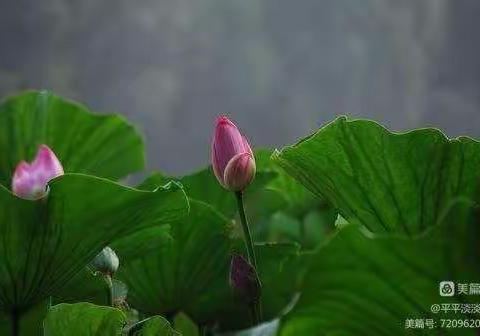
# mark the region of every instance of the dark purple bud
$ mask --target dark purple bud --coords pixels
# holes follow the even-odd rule
[[[246,260],[239,254],[235,254],[232,258],[231,262],[230,271],[230,285],[237,296],[244,301],[250,304],[256,302],[260,298],[261,286],[257,273],[254,267]]]

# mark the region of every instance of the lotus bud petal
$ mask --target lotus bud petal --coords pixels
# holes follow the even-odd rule
[[[34,160],[30,164],[22,160],[17,166],[14,172],[12,180],[12,189],[13,193],[22,198],[32,200],[40,199],[48,193],[47,186],[48,182],[54,178],[64,174],[63,168],[60,162],[52,150],[47,145],[41,145]]]
[[[224,174],[224,183],[228,188],[229,190],[236,191],[241,191],[245,189],[252,181],[255,175],[256,168],[255,161],[250,153],[242,153],[235,156],[229,161],[225,169]]]
[[[105,275],[113,276],[117,270],[119,266],[119,259],[115,252],[111,248],[107,246],[95,257],[91,263],[91,266],[97,271]]]
[[[234,191],[241,191],[249,185],[255,176],[255,161],[253,153],[249,144],[245,137],[241,134],[235,124],[226,117],[222,116],[217,119],[214,135],[212,143],[211,156],[213,170],[216,177],[220,184],[227,189]]]
[[[257,302],[260,296],[261,287],[259,279],[254,267],[240,255],[237,254],[232,257],[230,269],[230,285],[236,295],[241,299],[247,303],[250,304]]]

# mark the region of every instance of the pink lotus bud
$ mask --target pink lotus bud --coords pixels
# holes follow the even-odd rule
[[[221,185],[230,190],[235,191],[242,191],[250,184],[254,177],[256,168],[254,156],[246,138],[242,136],[237,127],[226,117],[222,116],[217,119],[214,136],[212,143],[212,149],[211,156],[214,173]]]
[[[247,303],[251,304],[255,302],[259,299],[260,295],[261,287],[259,279],[254,267],[250,264],[241,256],[241,255],[237,254],[232,257],[230,269],[230,285],[236,295],[241,299]]]
[[[31,164],[24,161],[21,161],[17,166],[14,172],[12,180],[12,189],[13,193],[22,198],[31,200],[35,200],[41,198],[47,194],[47,184],[51,179],[64,174],[63,168],[57,157],[49,147],[45,145],[40,145],[39,149],[35,158]]]

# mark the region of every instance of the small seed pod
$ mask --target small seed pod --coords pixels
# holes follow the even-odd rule
[[[257,302],[260,297],[261,289],[261,285],[255,268],[239,254],[236,254],[232,257],[230,269],[230,285],[237,297],[249,304]]]
[[[97,271],[105,275],[113,276],[117,270],[119,266],[119,259],[115,252],[111,248],[107,246],[92,260],[91,266]]]

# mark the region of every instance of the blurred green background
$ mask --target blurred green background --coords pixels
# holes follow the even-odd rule
[[[297,0],[141,0],[44,0],[1,0],[0,8],[0,96],[31,88],[53,90],[59,94],[85,103],[95,111],[120,112],[140,127],[147,137],[149,168],[155,168],[178,175],[192,171],[208,162],[209,146],[214,117],[220,113],[228,113],[251,139],[255,147],[279,147],[309,133],[341,113],[375,119],[396,130],[425,126],[438,126],[452,136],[463,134],[478,136],[480,132],[480,49],[478,41],[480,2],[475,0]]]

